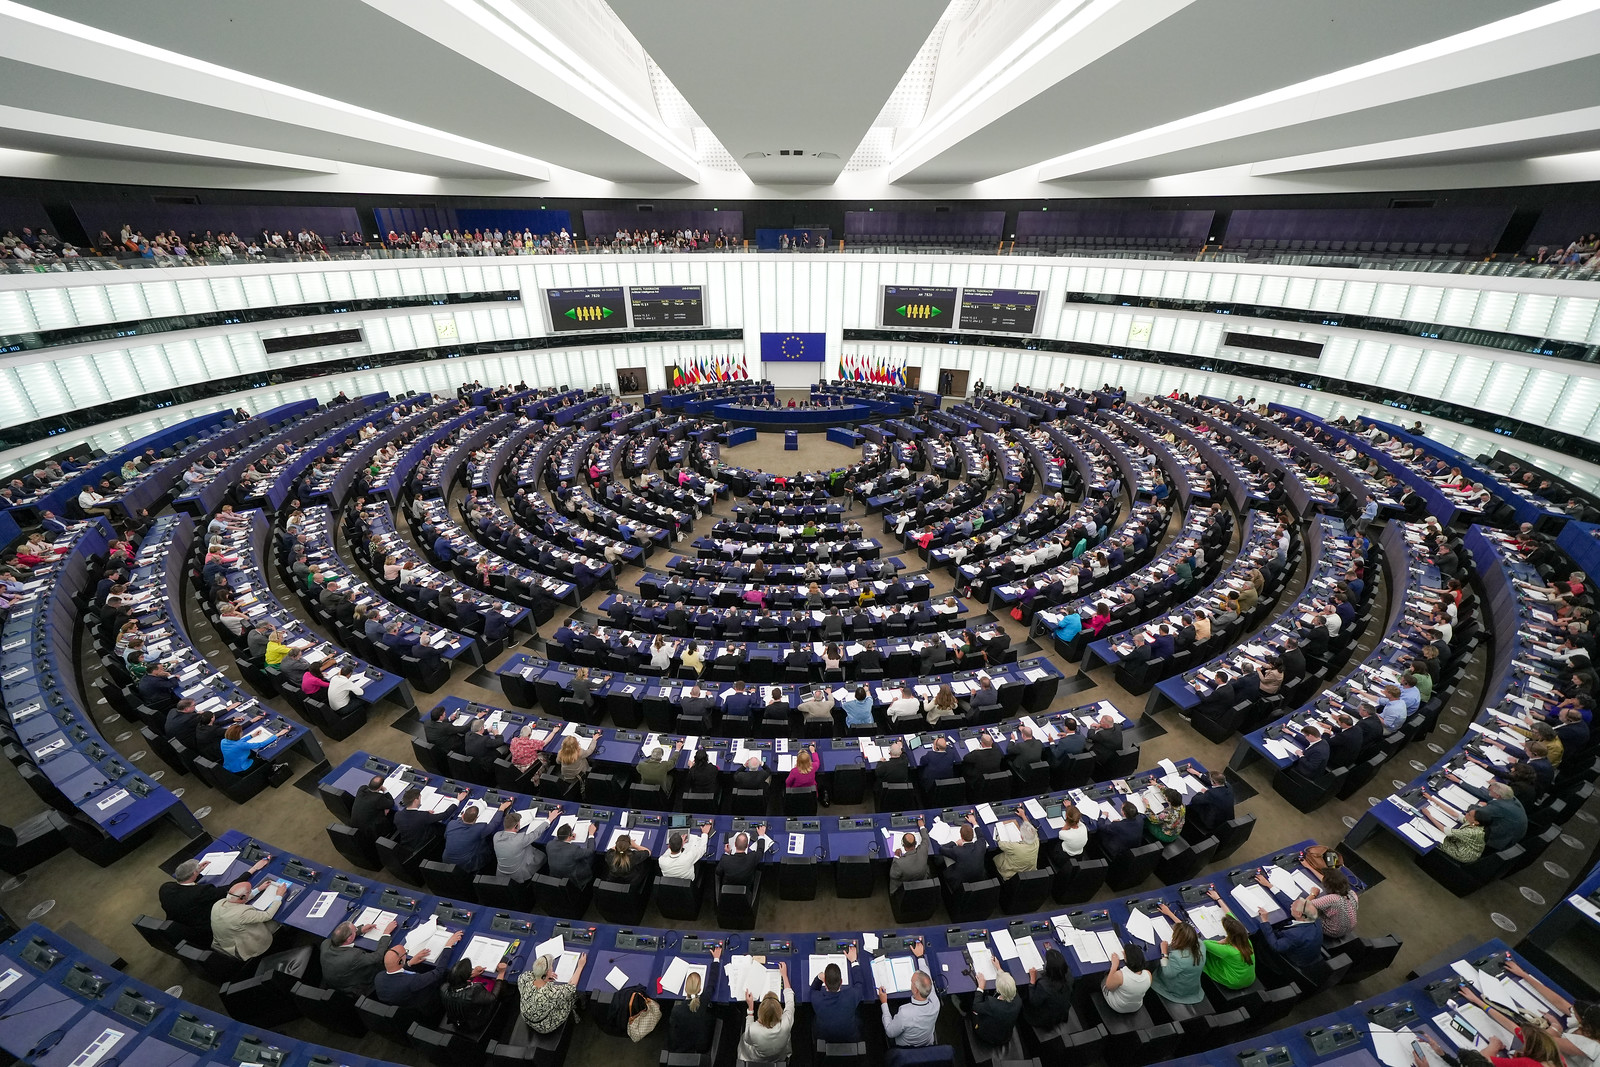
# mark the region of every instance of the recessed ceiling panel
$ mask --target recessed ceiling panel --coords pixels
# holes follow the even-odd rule
[[[612,0],[611,5],[752,180],[771,182],[829,183],[839,174],[945,8],[941,0],[805,0],[801,2],[762,2],[758,0]]]
[[[1205,0],[1174,14],[1128,44],[1021,105],[902,179],[906,184],[974,181],[1030,166],[1041,161],[1393,53],[1541,6],[1540,0],[1343,0],[1335,5],[1296,0]]]
[[[496,72],[356,0],[161,0],[157,5],[86,0],[22,0],[29,7],[165,49],[587,173],[618,181],[679,181],[679,176],[638,150],[500,76]]]

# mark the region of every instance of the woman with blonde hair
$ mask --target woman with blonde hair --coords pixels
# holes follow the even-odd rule
[[[689,641],[679,656],[679,668],[691,670],[697,677],[702,673],[704,664],[704,656],[696,641]]]
[[[722,950],[720,946],[712,950],[712,962],[708,968],[704,982],[698,972],[691,972],[685,979],[683,990],[684,1002],[668,1014],[667,1052],[700,1054],[709,1050],[714,1035],[715,1019],[702,1003],[703,988],[717,988]]]
[[[773,1062],[787,1059],[791,1054],[791,1033],[794,1020],[795,1005],[786,962],[778,962],[782,986],[782,993],[767,992],[758,1003],[748,989],[744,992],[749,1017],[738,1045],[738,1059],[749,1062]]]
[[[569,786],[575,783],[581,788],[590,768],[587,756],[594,754],[601,736],[597,733],[591,739],[586,749],[581,746],[576,736],[569,735],[563,741],[557,755],[557,761],[561,782]]]
[[[960,712],[956,697],[950,684],[942,684],[927,707],[925,714],[927,720],[930,725],[935,725],[947,718],[959,718]]]

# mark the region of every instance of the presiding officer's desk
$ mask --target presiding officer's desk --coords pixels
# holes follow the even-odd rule
[[[884,405],[870,405],[864,402],[849,402],[834,406],[815,408],[758,407],[739,402],[713,404],[711,408],[711,417],[730,423],[756,426],[766,429],[802,428],[818,431],[832,425],[852,425],[870,420],[880,412],[874,409]]]
[[[77,948],[59,934],[33,923],[0,944],[0,1048],[20,1062],[38,1067],[211,1067],[248,1063],[270,1063],[277,1067],[393,1067],[389,1063],[265,1031],[181,999],[120,972]]]
[[[1378,1067],[1386,1063],[1412,1062],[1411,1043],[1429,1035],[1452,1053],[1475,1045],[1451,1024],[1453,1019],[1486,1036],[1499,1036],[1511,1047],[1511,1036],[1458,993],[1467,975],[1479,997],[1533,1014],[1550,1010],[1534,990],[1504,968],[1509,956],[1543,984],[1570,999],[1577,994],[1563,991],[1558,978],[1541,972],[1536,959],[1511,950],[1502,940],[1491,940],[1462,952],[1451,952],[1446,962],[1397,987],[1318,1018],[1200,1054],[1166,1061],[1167,1067],[1303,1067],[1327,1063],[1328,1067]],[[1430,1051],[1428,1063],[1438,1065],[1444,1062]]]
[[[114,842],[128,842],[166,816],[190,839],[204,832],[189,810],[171,791],[127,765],[96,730],[77,682],[79,610],[74,601],[93,593],[88,581],[93,560],[103,557],[114,535],[108,522],[101,518],[72,526],[55,544],[67,552],[54,562],[34,568],[27,592],[13,604],[0,631],[0,701],[25,758],[86,820]]]
[[[577,668],[518,652],[493,669],[509,701],[519,707],[530,708],[538,704],[554,712],[564,691],[569,689]],[[1002,707],[1043,711],[1053,699],[1063,676],[1051,660],[1041,657],[987,670],[989,677],[997,683]],[[617,698],[644,704],[656,697],[675,704],[692,683],[682,679],[672,679],[595,670],[589,673],[595,698],[606,698],[613,716],[618,715]],[[963,696],[970,685],[975,686],[979,671],[963,671],[914,679],[919,685],[934,686],[950,684]],[[816,687],[810,682],[803,684],[762,683],[765,689],[779,688],[794,708]],[[897,680],[887,679],[872,685],[875,703],[886,706],[898,693],[885,698],[884,686]],[[634,723],[649,711],[645,708],[622,708],[623,714],[632,714]],[[1017,698],[1006,692],[1008,688],[1021,691]]]

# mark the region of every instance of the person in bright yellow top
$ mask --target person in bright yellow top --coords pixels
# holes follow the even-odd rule
[[[281,642],[281,635],[280,631],[274,631],[269,639],[264,655],[265,666],[276,668],[289,654],[291,649]]]
[[[1245,927],[1228,909],[1214,888],[1207,891],[1212,901],[1227,910],[1222,921],[1224,935],[1221,940],[1204,940],[1204,974],[1218,984],[1230,989],[1245,989],[1256,981],[1256,967],[1252,943]]]

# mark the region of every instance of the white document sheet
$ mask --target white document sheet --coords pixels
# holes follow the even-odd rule
[[[471,966],[484,968],[486,973],[493,973],[503,958],[511,942],[479,935],[473,938],[467,945],[460,958],[467,960]]]

